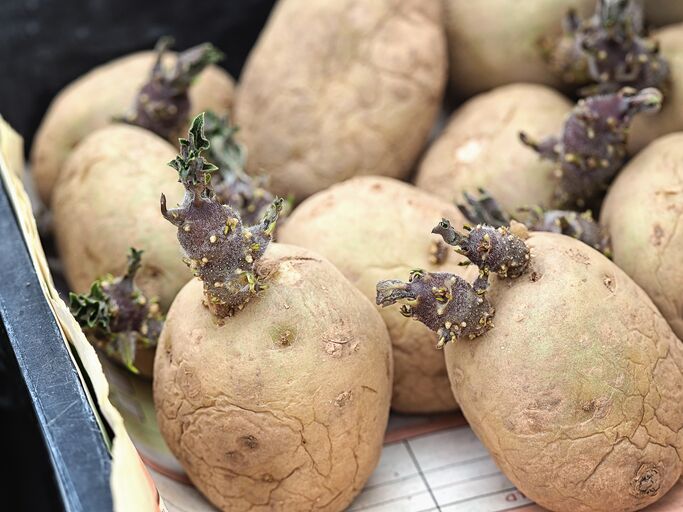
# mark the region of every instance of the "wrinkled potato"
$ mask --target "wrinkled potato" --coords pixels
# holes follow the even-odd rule
[[[159,211],[159,194],[161,190],[170,193],[172,205],[181,200],[183,191],[177,182],[177,175],[166,164],[175,157],[177,150],[169,143],[148,131],[131,125],[113,124],[97,131],[85,138],[70,155],[55,186],[53,204],[55,238],[66,278],[72,290],[81,293],[87,291],[93,281],[106,274],[121,275],[125,269],[125,260],[121,257],[131,246],[144,251],[145,256],[136,280],[141,290],[149,297],[158,297],[162,310],[166,311],[179,289],[190,279],[191,274],[181,260],[174,227],[164,220]]]
[[[315,195],[302,203],[278,230],[279,241],[313,249],[325,256],[370,299],[374,300],[376,282],[381,278],[401,277],[415,267],[461,273],[463,269],[456,264],[463,259],[443,248],[444,261],[439,264],[433,263],[430,248],[437,238],[429,234],[433,225],[445,216],[462,225],[464,219],[453,205],[396,180],[382,177],[359,177],[332,187]],[[423,325],[388,310],[380,310],[389,331],[394,349],[395,377],[393,387],[392,407],[400,412],[423,413],[453,410],[456,405],[450,392],[442,352],[435,349],[437,336]]]
[[[494,329],[473,340],[464,340],[446,345],[446,360],[455,396],[475,433],[490,451],[499,467],[526,496],[554,512],[635,511],[659,499],[678,481],[683,467],[683,346],[646,294],[620,269],[601,254],[572,238],[550,233],[533,233],[527,242],[533,256],[527,273],[516,279],[493,278],[487,297],[495,307]]]
[[[245,66],[235,104],[236,122],[242,128],[239,134],[249,149],[248,171],[270,173],[272,192],[284,196],[292,194],[300,200],[337,182],[359,175],[370,174],[406,178],[425,143],[439,110],[446,77],[445,39],[442,28],[440,0],[377,0],[370,2],[359,0],[281,0],[278,4]]]
[[[516,82],[530,82],[559,86],[560,82],[544,61],[540,42],[547,37],[559,37],[562,32],[562,20],[570,8],[576,8],[582,16],[592,13],[596,0],[445,0],[445,22],[448,45],[451,88],[460,95],[469,96],[499,86]]]
[[[528,131],[533,138],[559,132],[573,105],[564,96],[545,86],[530,84],[514,84],[498,88],[469,100],[453,114],[445,130],[429,149],[420,165],[416,180],[417,186],[450,201],[460,200],[463,192],[474,192],[480,187],[486,189],[508,212],[527,205],[539,205],[553,208],[553,198],[556,182],[553,176],[554,164],[548,161],[543,161],[532,151],[519,141],[519,131]]]
[[[662,56],[668,61],[671,74],[671,84],[665,95],[665,99],[662,109],[658,114],[651,116],[640,116],[634,120],[629,136],[629,153],[634,154],[641,150],[652,141],[661,136],[676,131],[683,130],[683,23],[666,27],[653,33],[652,38],[660,43]]]
[[[149,77],[156,58],[156,53],[152,51],[143,51],[119,58],[95,68],[69,85],[54,98],[36,134],[31,153],[31,169],[38,193],[43,202],[49,206],[53,189],[63,165],[69,154],[78,143],[92,132],[111,123],[114,118],[125,114],[132,108],[136,95]],[[204,71],[190,89],[191,114],[210,109],[220,114],[228,113],[232,105],[234,86],[232,78],[219,67],[211,66]],[[170,52],[167,58],[169,67],[174,62],[175,54]]]
[[[677,228],[683,214],[683,133],[679,132],[658,139],[635,157],[622,171],[610,189],[604,202],[601,214],[601,222],[612,238],[614,262],[645,290],[679,337],[683,339],[683,276],[679,270],[683,257],[683,232]]]
[[[679,0],[641,0],[644,5],[644,12],[647,23],[656,26],[663,26],[683,22],[683,3]]]
[[[372,305],[333,265],[309,250],[271,243],[261,261],[261,268],[270,275],[267,288],[233,316],[218,322],[203,304],[202,282],[194,278],[179,293],[168,314],[155,359],[154,398],[160,429],[171,451],[180,460],[194,484],[218,507],[226,511],[308,510],[343,511],[361,489],[378,462],[388,418],[392,373],[391,346],[383,321]]]

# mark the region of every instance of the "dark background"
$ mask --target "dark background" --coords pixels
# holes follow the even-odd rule
[[[97,65],[133,51],[152,48],[161,35],[172,35],[176,40],[175,49],[183,49],[205,41],[212,42],[227,55],[222,64],[236,79],[276,0],[0,0],[0,112],[25,139],[27,152],[34,134],[52,98],[66,85]],[[32,401],[22,377],[6,331],[0,320],[0,449],[7,472],[0,480],[1,509],[21,511],[55,511],[63,509],[45,443],[38,426]]]
[[[236,78],[268,15],[276,0],[0,0],[0,112],[25,139],[27,147],[50,101],[65,85],[97,65],[130,52],[152,48],[160,35],[172,35],[176,40],[175,49],[183,49],[208,40],[218,47],[227,55],[222,65]]]

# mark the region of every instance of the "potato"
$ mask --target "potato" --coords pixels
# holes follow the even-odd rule
[[[604,202],[600,221],[612,237],[614,262],[642,287],[656,304],[679,338],[683,338],[683,298],[680,293],[683,288],[683,276],[679,270],[683,257],[683,233],[677,227],[683,215],[683,133],[678,132],[656,140],[634,158],[622,171],[610,189]]]
[[[441,22],[441,0],[366,1],[358,0],[282,0],[278,4],[245,66],[235,104],[236,119],[242,139],[249,149],[248,171],[255,172],[263,170],[270,174],[273,192],[283,196],[291,194],[300,200],[337,182],[359,175],[370,174],[406,178],[425,143],[439,110],[446,77],[445,39]]]
[[[445,130],[429,149],[420,166],[416,179],[416,185],[449,201],[460,200],[464,191],[474,192],[479,187],[485,188],[508,212],[523,206],[538,204],[548,207],[554,206],[553,201],[555,182],[553,175],[554,164],[542,160],[519,141],[519,131],[529,131],[533,137],[542,136],[559,132],[572,106],[568,100],[558,93],[544,86],[529,84],[516,84],[498,88],[469,100],[453,114]]]
[[[158,297],[162,310],[166,310],[181,287],[190,279],[191,275],[181,260],[174,229],[163,218],[159,212],[159,195],[162,190],[171,194],[173,203],[182,199],[182,190],[177,183],[177,175],[166,164],[175,157],[176,150],[171,144],[148,131],[131,125],[114,124],[96,131],[84,139],[70,155],[55,186],[53,205],[55,238],[67,281],[73,291],[86,292],[94,280],[108,273],[119,276],[125,269],[124,256],[132,246],[146,253],[137,278],[138,285],[148,297]]]
[[[232,316],[219,322],[202,303],[202,283],[196,279],[189,282],[179,293],[168,314],[155,359],[154,398],[160,430],[173,454],[180,460],[194,484],[219,508],[226,511],[308,510],[343,511],[361,489],[378,461],[388,417],[392,374],[391,345],[383,321],[370,302],[327,261],[309,250],[272,243],[260,263],[267,270],[269,287]]]
[[[645,293],[622,271],[601,254],[572,238],[550,233],[533,233],[527,242],[533,256],[527,273],[518,278],[502,280],[494,276],[486,298],[495,306],[494,329],[473,340],[463,340],[446,345],[446,360],[454,394],[475,433],[490,451],[499,467],[525,495],[554,512],[635,511],[661,498],[676,482],[682,473],[683,433],[683,347]]]
[[[662,26],[676,23],[683,22],[683,3],[679,0],[642,0],[644,5],[645,15],[647,23],[656,26]]]
[[[374,299],[375,284],[381,277],[400,277],[415,266],[435,270],[440,269],[456,273],[463,272],[456,262],[463,260],[450,251],[444,252],[445,262],[433,264],[430,247],[437,239],[428,233],[432,226],[443,217],[451,218],[461,225],[464,220],[454,206],[409,185],[390,178],[380,177],[358,177],[332,187],[311,197],[300,205],[278,231],[279,241],[313,249],[329,259],[354,284],[370,299]],[[382,316],[388,327],[394,349],[395,377],[393,387],[392,407],[401,412],[422,413],[451,410],[457,407],[449,390],[442,351],[435,350],[436,336],[424,326],[387,310],[381,310]]]
[[[152,51],[143,51],[120,58],[98,67],[71,83],[54,98],[36,134],[31,153],[31,168],[40,198],[49,206],[53,188],[63,165],[69,154],[78,143],[92,132],[112,122],[113,118],[126,114],[133,106],[136,95],[149,77],[156,58],[156,53]],[[234,85],[232,78],[223,70],[214,65],[203,71],[190,90],[191,110],[195,113],[210,109],[220,114],[228,113],[232,104]],[[175,59],[175,54],[169,54],[167,63],[170,67]]]
[[[558,36],[562,33],[562,21],[569,9],[575,8],[583,15],[591,14],[596,0],[527,0],[523,2],[516,0],[445,0],[445,20],[450,66],[450,84],[454,92],[462,96],[470,96],[499,86],[516,82],[530,82],[559,86],[560,82],[543,59],[540,43],[544,38]]]
[[[673,132],[683,130],[683,23],[666,27],[653,33],[651,38],[659,42],[662,55],[669,65],[671,74],[671,86],[665,91],[665,100],[661,112],[653,116],[641,116],[635,120],[631,128],[629,138],[629,153],[634,154],[641,150],[650,142],[663,135]]]

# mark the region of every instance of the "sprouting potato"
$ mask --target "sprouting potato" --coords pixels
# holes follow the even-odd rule
[[[455,93],[464,96],[470,96],[495,87],[517,82],[529,82],[558,86],[560,82],[543,59],[543,45],[548,41],[553,41],[561,36],[563,19],[569,10],[574,8],[584,15],[591,12],[596,0],[526,0],[522,2],[515,0],[445,0],[445,22],[449,52],[450,86]]]
[[[481,187],[490,192],[506,210],[512,211],[520,207],[532,205],[553,206],[554,187],[553,164],[547,161],[542,161],[519,142],[519,131],[527,131],[534,137],[559,132],[572,107],[570,101],[557,92],[545,86],[532,84],[516,84],[498,88],[470,99],[453,114],[445,130],[428,150],[420,166],[416,179],[417,186],[451,202],[461,199],[463,192],[475,192]]]
[[[142,86],[148,81],[158,53],[151,51],[144,51],[122,57],[95,68],[70,84],[54,98],[35,136],[31,153],[31,170],[39,196],[46,205],[50,205],[52,192],[62,167],[68,156],[77,144],[92,132],[113,122],[115,118],[123,117],[129,112]],[[191,114],[210,109],[220,114],[228,113],[232,105],[234,86],[232,78],[219,67],[211,66],[202,72],[189,90]],[[169,53],[164,58],[165,66],[172,67],[176,61],[177,54]],[[177,141],[171,137],[172,144]]]
[[[220,203],[212,192],[210,174],[216,168],[202,159],[202,152],[210,145],[202,132],[203,116],[197,117],[173,164],[185,188],[185,197],[179,207],[167,209],[165,195],[161,202],[162,216],[174,226],[186,260],[197,276],[180,291],[169,311],[160,339],[154,366],[154,399],[160,430],[166,442],[198,489],[222,511],[317,510],[334,512],[344,510],[357,495],[378,462],[388,418],[392,375],[391,345],[385,325],[372,304],[332,264],[314,252],[297,247],[270,243],[284,201],[276,198],[258,225],[244,227],[237,210]]]
[[[377,283],[377,303],[385,307],[402,301],[404,311],[439,334],[439,346],[445,346],[446,361],[453,392],[469,423],[507,477],[527,496],[553,512],[636,511],[658,500],[679,480],[683,467],[683,346],[645,292],[609,259],[576,239],[558,234],[542,232],[528,234],[520,224],[496,229],[481,224],[461,234],[444,218],[433,230],[479,268],[479,273],[462,278],[452,274],[413,270],[408,281],[387,280]]]

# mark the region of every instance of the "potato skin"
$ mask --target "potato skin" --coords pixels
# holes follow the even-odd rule
[[[596,0],[526,0],[522,2],[515,0],[444,0],[445,10],[445,22],[449,55],[450,85],[454,92],[462,96],[470,96],[499,86],[516,82],[534,82],[558,87],[560,82],[543,60],[539,42],[543,37],[561,34],[561,23],[568,10],[574,6],[583,16],[592,13]]]
[[[611,187],[604,201],[601,216],[601,223],[612,236],[613,261],[646,291],[679,338],[683,338],[683,275],[680,270],[683,259],[683,232],[677,227],[683,216],[683,133],[679,132],[657,139],[626,165]]]
[[[632,124],[629,135],[629,153],[633,155],[644,148],[648,144],[654,140],[666,134],[681,130],[683,130],[683,22],[654,31],[651,38],[659,42],[662,56],[669,62],[671,77],[670,89],[666,92],[662,109],[658,114],[649,116],[637,116]]]
[[[554,164],[540,159],[535,153],[521,143],[519,139],[519,131],[529,131],[532,137],[543,137],[560,132],[563,123],[572,106],[568,99],[548,87],[532,84],[514,84],[499,88],[471,99],[463,105],[452,115],[446,128],[428,150],[420,166],[416,179],[417,186],[449,201],[460,200],[464,191],[475,192],[478,187],[485,187],[507,211],[512,211],[519,207],[537,204],[551,208],[555,183],[553,176]]]
[[[570,237],[549,233],[533,233],[527,242],[533,254],[528,273],[514,280],[493,279],[489,298],[496,308],[495,328],[471,342],[450,343],[446,349],[446,359],[454,393],[472,428],[492,454],[498,465],[525,495],[554,512],[624,512],[638,510],[661,497],[677,482],[683,467],[683,350],[680,342],[647,296],[625,273],[598,252]]]
[[[175,157],[177,150],[169,143],[148,131],[131,125],[115,124],[103,128],[86,137],[70,155],[55,186],[53,208],[55,236],[65,275],[72,290],[81,293],[87,291],[94,280],[108,273],[122,276],[126,265],[126,254],[131,246],[144,251],[142,266],[135,282],[148,297],[158,297],[162,310],[166,310],[181,287],[191,278],[191,274],[182,261],[175,228],[162,217],[159,208],[159,197],[163,191],[169,198],[170,205],[182,200],[183,190],[177,182],[177,174],[165,164]]]
[[[266,171],[272,178],[272,191],[280,195],[293,194],[298,200],[353,176],[370,174],[406,178],[427,139],[439,109],[446,78],[446,57],[440,0],[373,0],[281,0],[276,6],[243,71],[235,106],[237,124],[241,127],[240,135],[249,149],[249,171]]]
[[[180,291],[170,310],[155,358],[154,398],[160,429],[171,451],[179,459],[195,485],[218,507],[227,511],[281,511],[343,511],[361,489],[379,459],[389,411],[392,372],[391,347],[386,328],[372,304],[328,262],[309,250],[272,243],[261,261],[272,272],[268,288],[233,317],[226,318],[221,326],[202,304],[202,285],[195,278]]]
[[[640,0],[644,5],[645,16],[647,23],[656,26],[663,26],[683,22],[683,3],[678,0]]]
[[[40,197],[49,207],[53,188],[65,160],[78,142],[97,129],[111,123],[113,118],[125,114],[132,107],[136,95],[149,76],[157,55],[152,51],[144,51],[127,55],[95,68],[67,86],[53,100],[35,136],[31,154],[32,173]],[[234,90],[234,80],[219,67],[211,66],[204,71],[190,89],[191,116],[210,108],[219,113],[228,113],[232,105]],[[175,61],[175,53],[169,53],[168,60],[169,66]]]
[[[465,220],[455,207],[412,186],[390,178],[369,176],[355,178],[334,186],[309,198],[299,206],[279,229],[278,236],[280,241],[313,249],[329,259],[339,270],[371,300],[375,299],[377,281],[385,279],[406,279],[411,269],[422,268],[432,271],[445,271],[462,274],[464,269],[456,264],[464,259],[447,249],[448,259],[441,265],[429,263],[430,245],[439,239],[430,230],[445,216],[460,228]],[[450,392],[442,351],[436,349],[437,335],[420,323],[401,316],[393,307],[379,310],[389,330],[393,346],[395,374],[393,388],[392,407],[396,410],[409,413],[426,413],[453,410],[456,404]]]

